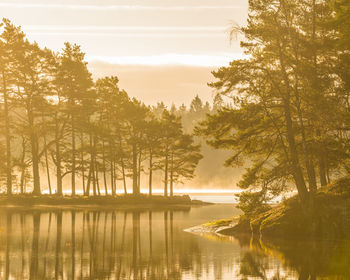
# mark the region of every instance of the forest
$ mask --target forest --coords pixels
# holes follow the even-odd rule
[[[0,4],[8,12],[24,18],[22,23],[40,22],[41,26],[28,26],[27,36],[17,22],[4,18],[0,24],[0,279],[7,279],[254,279],[296,279],[305,280],[328,279],[350,279],[350,92],[350,0],[178,0],[174,1],[136,0],[131,4],[99,0],[38,2],[32,3],[28,0],[27,8],[34,14],[47,16],[34,21],[24,17],[22,4]],[[122,89],[122,74],[116,70],[119,64],[129,70],[133,78],[148,71],[171,76],[164,70],[175,66],[184,78],[188,70],[212,73],[212,80],[206,82],[213,94],[208,102],[203,92],[196,93],[199,83],[190,83],[194,93],[190,104],[171,104],[173,91],[166,92],[150,105],[132,96],[147,96]],[[42,30],[40,40],[55,35],[88,37],[86,48],[93,46],[100,59],[103,39],[117,49],[117,40],[131,49],[125,65],[113,62],[107,67],[117,73],[106,77],[89,67],[93,62],[84,52],[84,44],[64,43],[60,52],[50,49],[30,40],[30,30]],[[227,65],[220,52],[221,36],[240,44],[241,54],[227,55]],[[232,22],[224,35],[221,24],[232,14],[233,21],[245,17],[243,26]],[[159,75],[142,92],[159,87]],[[167,66],[156,64],[170,57],[180,59]],[[199,58],[208,58],[200,67],[191,65]],[[218,54],[215,69],[211,64],[212,54]],[[162,83],[172,88],[172,78]],[[183,57],[191,61],[181,64]],[[182,85],[194,76],[187,76]]]
[[[203,117],[206,111],[217,110],[215,106],[211,109],[208,103],[204,105],[198,96],[193,101],[189,110],[184,105],[178,108],[174,106],[168,110],[161,101],[155,106],[147,106],[137,99],[129,97],[127,93],[119,88],[117,76],[106,77],[93,81],[80,46],[66,43],[62,51],[57,53],[45,48],[40,48],[36,42],[32,43],[27,40],[24,33],[7,19],[3,19],[1,26],[0,56],[1,88],[1,145],[1,166],[0,171],[1,181],[8,195],[15,193],[41,195],[43,190],[60,196],[64,194],[64,179],[69,177],[70,194],[99,195],[116,195],[118,186],[126,195],[128,191],[127,183],[131,180],[132,194],[139,195],[141,188],[141,173],[148,177],[148,193],[152,196],[153,175],[156,171],[163,172],[164,196],[173,196],[174,184],[193,178],[196,167],[202,158],[201,147],[192,135],[191,120],[186,125],[188,132],[183,127],[182,116]],[[47,180],[43,188],[41,179],[44,175]],[[222,106],[222,100],[218,97],[216,106]]]

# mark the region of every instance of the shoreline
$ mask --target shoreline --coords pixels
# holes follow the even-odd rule
[[[147,195],[128,195],[106,196],[82,196],[78,195],[74,196],[69,196],[43,195],[37,196],[30,194],[15,194],[10,196],[4,195],[0,195],[0,208],[44,207],[53,208],[61,207],[68,208],[116,208],[131,209],[136,207],[145,209],[156,208],[174,208],[192,206],[199,206],[212,205],[215,203],[205,202],[200,200],[192,199],[187,195],[168,197],[157,195],[150,197]]]

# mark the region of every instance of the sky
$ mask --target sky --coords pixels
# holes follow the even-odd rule
[[[8,18],[16,25],[21,25],[28,38],[58,52],[66,41],[81,45],[94,78],[98,78],[107,75],[117,75],[120,81],[120,87],[126,90],[130,96],[137,97],[147,104],[155,104],[161,100],[167,105],[184,103],[188,105],[193,97],[198,94],[204,101],[211,101],[215,93],[206,84],[213,80],[211,72],[221,66],[226,66],[232,60],[243,57],[238,38],[230,41],[229,30],[234,25],[245,25],[248,8],[248,0],[60,0],[0,0],[0,17]]]

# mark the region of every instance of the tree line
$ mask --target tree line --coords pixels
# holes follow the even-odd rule
[[[239,184],[244,191],[239,197],[242,209],[249,214],[259,210],[259,206],[288,191],[296,191],[305,209],[313,209],[314,197],[318,189],[327,185],[337,178],[349,174],[350,143],[349,138],[350,86],[350,30],[349,26],[350,10],[350,2],[345,0],[328,1],[324,0],[264,0],[250,0],[249,5],[249,12],[247,26],[233,28],[232,34],[241,37],[241,46],[248,58],[232,61],[229,66],[213,72],[216,81],[209,85],[215,89],[222,95],[231,100],[231,105],[220,109],[217,113],[211,115],[197,127],[197,134],[207,138],[207,143],[213,147],[233,151],[232,156],[225,161],[226,166],[248,166]]]
[[[165,108],[157,114],[154,109],[131,97],[118,86],[117,76],[105,77],[94,81],[88,69],[80,46],[66,42],[62,51],[57,53],[28,41],[20,27],[14,26],[7,18],[1,22],[0,47],[1,120],[0,165],[0,179],[6,187],[7,194],[11,195],[14,191],[22,193],[28,192],[28,185],[33,194],[40,195],[42,191],[41,171],[45,171],[47,179],[47,188],[50,194],[63,195],[63,179],[70,177],[70,190],[72,195],[82,192],[86,195],[116,194],[119,182],[127,195],[129,178],[132,183],[132,193],[137,196],[141,190],[141,174],[147,175],[149,194],[152,195],[153,183],[153,172],[159,170],[163,172],[164,196],[172,196],[174,192],[174,184],[193,177],[197,165],[201,158],[200,145],[195,143],[194,137],[183,130],[181,118]]]

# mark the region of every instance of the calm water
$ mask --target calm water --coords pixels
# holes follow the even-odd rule
[[[350,279],[350,242],[346,241],[305,243],[301,242],[269,244],[251,240],[244,236],[240,240],[212,235],[201,235],[184,232],[184,229],[212,220],[229,217],[239,212],[231,205],[215,205],[203,207],[185,208],[174,210],[144,210],[140,211],[124,210],[52,210],[48,211],[28,209],[0,209],[0,279]]]

